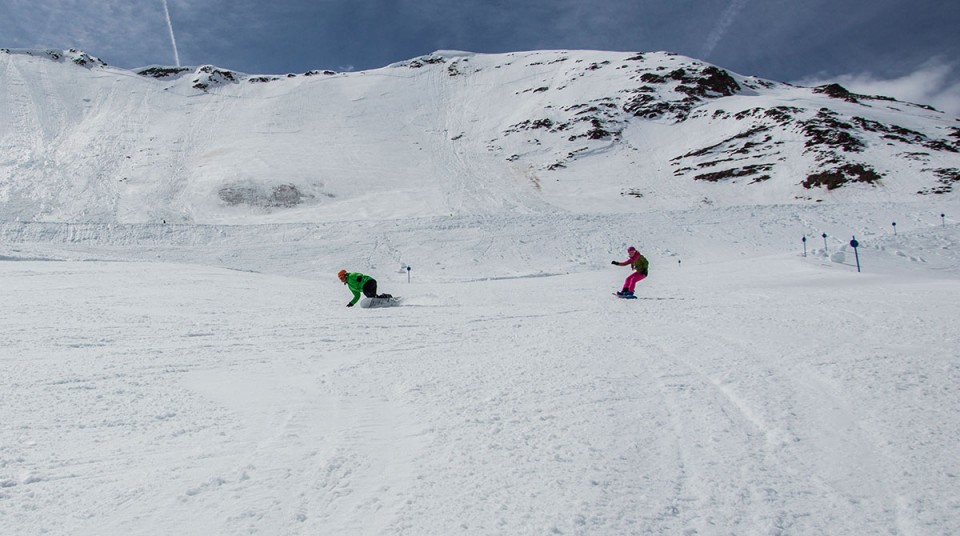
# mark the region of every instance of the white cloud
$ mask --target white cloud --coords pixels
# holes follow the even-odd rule
[[[714,50],[729,28],[735,21],[739,14],[746,5],[749,0],[732,0],[722,15],[718,23],[708,36],[701,54],[701,59],[705,60],[711,56]]]
[[[930,105],[953,116],[960,117],[960,74],[956,64],[948,63],[938,58],[928,61],[912,73],[894,79],[881,79],[869,73],[847,74],[828,79],[812,78],[800,81],[797,85],[814,86],[829,83],[839,83],[854,93],[889,96],[902,101]]]
[[[169,8],[166,0],[162,0],[165,17],[167,23],[175,60],[176,66],[180,68],[180,60],[171,18],[169,12]]]

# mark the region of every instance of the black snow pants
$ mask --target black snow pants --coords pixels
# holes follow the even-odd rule
[[[369,279],[364,285],[362,289],[364,296],[371,298],[377,297],[377,283],[375,279]]]

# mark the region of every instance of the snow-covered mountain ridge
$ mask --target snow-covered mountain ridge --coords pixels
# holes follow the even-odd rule
[[[167,221],[211,223],[337,221],[367,217],[374,209],[381,218],[566,210],[604,213],[747,204],[865,201],[917,201],[928,195],[952,195],[960,175],[960,122],[928,107],[876,96],[854,95],[838,85],[804,88],[731,73],[716,66],[669,53],[624,53],[589,51],[541,51],[491,55],[445,51],[365,72],[314,71],[276,76],[250,75],[208,65],[195,68],[152,66],[132,71],[114,68],[81,51],[31,51],[0,49],[0,220],[81,221],[143,223]],[[372,198],[391,198],[373,209]]]

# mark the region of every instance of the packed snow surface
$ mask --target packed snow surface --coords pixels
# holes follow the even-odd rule
[[[0,535],[178,535],[721,534],[944,535],[960,528],[960,232],[956,192],[909,197],[910,186],[861,185],[789,203],[736,202],[745,185],[644,182],[643,196],[620,196],[616,180],[568,168],[559,187],[529,176],[492,173],[477,151],[414,147],[427,137],[364,138],[360,127],[315,158],[298,146],[283,154],[255,149],[250,133],[210,137],[202,120],[185,132],[116,115],[117,137],[107,138],[96,108],[114,99],[166,122],[164,88],[111,94],[89,109],[88,138],[56,136],[72,110],[31,106],[30,95],[76,91],[53,76],[7,59],[0,75],[21,85],[21,97],[0,104],[0,114],[37,125],[35,149],[10,133],[5,142],[21,151],[0,163],[40,184],[30,191],[11,171],[0,228]],[[362,189],[332,174],[326,191],[310,176],[294,184],[315,197],[309,206],[282,206],[290,191],[270,190],[272,178],[304,170],[303,159],[357,170]],[[380,291],[403,297],[402,306],[380,309],[346,308],[352,296],[335,276],[340,268],[376,276]],[[637,301],[613,297],[630,269],[611,265],[632,244],[650,259],[650,276],[637,286]],[[227,104],[228,93],[188,97],[199,117]],[[254,179],[224,166],[220,150],[261,166]],[[253,104],[286,98],[304,110],[324,104],[273,88]],[[225,181],[242,185],[218,198],[265,202],[227,207],[209,193]],[[287,118],[267,115],[259,126],[282,138]],[[442,135],[447,140],[481,127],[469,121]],[[373,101],[378,86],[342,85]],[[96,159],[117,147],[134,162]],[[410,189],[386,177],[394,171],[411,180]],[[41,159],[45,142],[64,149]],[[410,125],[388,128],[423,132],[415,116]],[[92,76],[114,81],[116,72],[94,70]],[[356,76],[383,81],[389,70]],[[132,128],[155,129],[142,140]]]
[[[764,229],[793,222],[794,211],[754,211],[755,217],[723,209],[616,219],[583,216],[579,226],[558,216],[552,228],[532,219],[405,221],[367,224],[351,244],[347,226],[203,227],[138,228],[7,225],[0,260],[6,307],[0,308],[0,419],[0,523],[8,534],[825,534],[948,534],[960,521],[957,445],[960,441],[958,225],[933,219],[859,237],[860,274],[849,244],[810,233],[806,258],[797,239],[770,254]],[[339,265],[376,275],[383,291],[404,297],[403,306],[386,309],[345,308],[351,296],[334,276]],[[624,235],[650,256],[651,276],[638,285],[638,301],[611,296],[628,272],[608,263],[626,258]],[[712,250],[684,233],[717,239]],[[854,220],[880,207],[861,207]],[[804,217],[823,217],[822,207]]]

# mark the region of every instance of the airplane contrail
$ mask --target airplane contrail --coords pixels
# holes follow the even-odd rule
[[[740,12],[750,0],[732,0],[730,4],[723,13],[718,23],[707,38],[701,55],[701,59],[707,59],[713,52],[719,42],[736,19]]]
[[[172,45],[175,59],[176,66],[180,68],[180,60],[171,20],[167,3],[167,0],[163,0],[163,6],[167,24]]]

